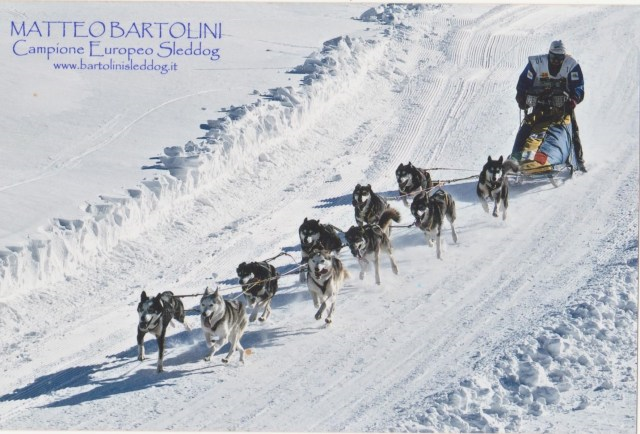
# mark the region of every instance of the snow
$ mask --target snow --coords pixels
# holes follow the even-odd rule
[[[637,425],[638,162],[639,100],[637,79],[640,11],[636,6],[434,5],[202,3],[117,3],[5,3],[0,10],[2,29],[12,20],[179,20],[197,22],[204,18],[223,23],[222,58],[218,63],[184,56],[173,73],[54,71],[46,58],[10,56],[0,67],[3,91],[0,187],[0,339],[0,428],[7,430],[358,431],[631,433]],[[394,168],[409,161],[432,170],[434,179],[457,180],[442,187],[456,199],[458,244],[445,226],[442,261],[416,228],[395,227],[391,235],[400,274],[394,275],[383,256],[380,286],[369,273],[359,281],[359,265],[346,248],[338,255],[352,275],[339,295],[331,326],[315,322],[312,298],[297,276],[298,228],[306,216],[346,229],[355,224],[350,194],[357,183],[366,183],[389,198],[407,225],[412,217],[397,196]],[[512,186],[507,221],[485,214],[475,198],[475,178],[487,156],[508,155],[519,124],[514,85],[529,55],[540,53],[559,37],[580,62],[586,77],[586,100],[576,109],[589,170],[555,188],[549,183]],[[282,276],[269,321],[250,324],[241,342],[252,351],[242,366],[235,357],[225,366],[220,360],[225,350],[206,363],[196,295],[183,298],[192,330],[169,328],[163,374],[155,373],[157,345],[149,335],[145,343],[148,360],[137,362],[135,309],[142,291],[193,295],[217,285],[228,299],[240,297],[235,268],[241,262],[271,258],[282,251],[289,253],[273,261]],[[11,53],[12,39],[0,37],[0,50]]]

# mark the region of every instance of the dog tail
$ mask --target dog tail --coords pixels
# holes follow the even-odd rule
[[[350,275],[348,271],[340,259],[335,257],[332,257],[332,267],[334,268],[338,275],[342,277],[342,279],[346,279],[350,278]]]
[[[391,223],[391,221],[395,221],[397,224],[400,220],[400,215],[399,211],[392,207],[388,207],[381,215],[378,224],[383,231],[386,232],[388,227]]]
[[[504,161],[502,168],[505,175],[510,171],[514,173],[520,172],[519,171],[519,164],[514,161],[510,159],[508,159]]]

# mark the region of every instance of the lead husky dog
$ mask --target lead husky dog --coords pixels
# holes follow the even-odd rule
[[[415,225],[421,229],[425,234],[429,246],[433,246],[434,240],[434,231],[437,239],[437,258],[441,260],[441,231],[445,218],[448,220],[451,226],[453,240],[457,244],[457,235],[455,231],[454,222],[456,218],[456,213],[455,202],[449,193],[440,189],[430,196],[425,190],[416,195],[411,205],[411,212],[415,219]]]
[[[244,349],[240,343],[241,338],[247,325],[247,320],[244,306],[241,302],[224,300],[217,288],[213,294],[207,286],[203,296],[200,301],[201,317],[201,323],[205,338],[209,351],[204,360],[209,361],[214,353],[228,342],[230,342],[230,349],[228,355],[222,359],[222,363],[228,363],[229,359],[235,350],[240,351],[240,361],[244,363]]]
[[[307,265],[310,254],[319,246],[324,246],[327,250],[334,251],[337,255],[342,247],[342,242],[337,233],[337,228],[330,224],[322,224],[318,220],[305,218],[299,229],[299,235],[301,246],[301,265]],[[303,267],[300,272],[300,283],[306,281],[306,275]]]
[[[493,216],[498,218],[498,207],[502,201],[503,220],[506,220],[508,204],[508,198],[509,188],[506,175],[509,171],[518,172],[519,168],[516,163],[508,159],[504,163],[502,155],[498,160],[493,160],[490,155],[483,168],[480,174],[476,190],[477,195],[485,212],[489,213],[487,198],[493,199],[494,205]]]
[[[155,297],[149,298],[144,290],[142,291],[140,301],[137,308],[139,319],[137,331],[138,357],[140,361],[145,360],[145,354],[143,341],[146,333],[151,333],[156,336],[158,347],[158,353],[157,372],[163,372],[163,360],[166,331],[173,318],[184,325],[187,330],[191,330],[185,322],[185,313],[183,304],[179,298],[175,297],[171,291],[166,291],[162,293],[158,293]]]
[[[325,322],[329,325],[332,321],[332,315],[335,309],[337,295],[343,286],[345,279],[350,276],[339,259],[326,250],[315,250],[308,259],[308,266],[309,270],[307,278],[308,289],[312,296],[314,305],[318,310],[315,315],[315,320],[320,320],[326,308],[328,312]]]
[[[353,226],[348,230],[345,236],[352,254],[357,258],[361,268],[359,277],[363,281],[366,270],[369,268],[369,260],[370,256],[374,255],[375,277],[376,284],[380,285],[379,259],[381,249],[384,248],[388,255],[390,260],[393,273],[398,275],[398,269],[393,256],[391,241],[389,235],[391,221],[400,222],[400,213],[395,209],[391,207],[383,212],[378,223],[373,225],[365,225],[361,227]]]
[[[364,186],[357,184],[352,195],[352,204],[355,209],[355,219],[359,227],[365,224],[378,224],[381,214],[390,206],[383,197],[373,192],[370,184]]]
[[[248,307],[254,307],[248,321],[254,322],[260,309],[264,308],[263,314],[258,318],[261,322],[266,320],[270,316],[271,310],[270,304],[272,299],[277,292],[279,275],[274,266],[266,262],[243,262],[238,266],[236,270]]]
[[[405,206],[410,207],[406,196],[425,190],[430,191],[433,187],[433,183],[429,172],[425,169],[416,167],[410,162],[406,165],[400,163],[396,170],[396,175],[400,196]]]

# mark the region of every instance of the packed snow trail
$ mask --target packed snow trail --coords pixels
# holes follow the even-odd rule
[[[637,296],[638,95],[613,84],[638,65],[637,40],[615,56],[614,65],[599,59],[608,53],[604,35],[620,36],[638,17],[638,9],[577,7],[487,6],[430,6],[404,18],[411,27],[399,27],[363,55],[366,63],[331,92],[297,124],[234,161],[234,171],[202,185],[186,198],[178,197],[143,236],[123,242],[94,265],[69,276],[66,281],[20,297],[18,307],[3,306],[4,316],[13,316],[13,337],[3,337],[4,367],[12,375],[0,381],[5,394],[0,397],[0,426],[4,429],[70,429],[300,431],[507,431],[543,428],[568,432],[633,431],[635,368]],[[169,329],[164,375],[155,374],[156,343],[147,342],[148,361],[135,360],[135,308],[141,291],[192,294],[218,282],[222,290],[236,284],[235,267],[242,261],[269,258],[282,249],[299,257],[297,230],[304,217],[317,218],[346,230],[354,223],[350,195],[356,183],[371,183],[374,190],[394,196],[396,164],[410,160],[420,167],[480,168],[487,155],[508,154],[518,124],[513,89],[527,56],[554,39],[561,28],[563,39],[594,42],[585,56],[591,92],[578,112],[590,172],[566,182],[562,187],[513,185],[509,218],[505,223],[484,213],[476,201],[473,180],[445,186],[457,202],[459,243],[453,244],[446,226],[444,260],[438,261],[421,233],[411,228],[393,229],[392,238],[400,275],[392,275],[387,258],[382,257],[380,287],[375,285],[371,274],[358,281],[358,265],[346,248],[339,255],[353,275],[339,296],[333,324],[328,328],[313,319],[315,310],[305,287],[295,274],[282,276],[269,321],[250,324],[242,342],[252,353],[241,367],[235,356],[227,367],[217,356],[207,364],[195,297],[184,301],[193,330]],[[284,273],[297,265],[284,256],[273,263]],[[613,399],[617,399],[614,421],[602,418]],[[408,224],[411,213],[398,201],[391,201]],[[603,103],[628,110],[600,112]],[[469,172],[447,172],[446,177],[469,176]],[[589,32],[575,23],[595,22]]]

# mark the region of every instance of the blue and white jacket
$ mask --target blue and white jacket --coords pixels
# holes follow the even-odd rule
[[[548,54],[542,54],[529,57],[529,62],[520,76],[517,85],[517,100],[524,100],[527,92],[531,88],[539,86],[546,80],[555,80],[566,79],[567,91],[569,97],[579,103],[584,99],[584,78],[579,64],[572,56],[566,55],[564,60],[557,75],[554,76],[549,73]]]

